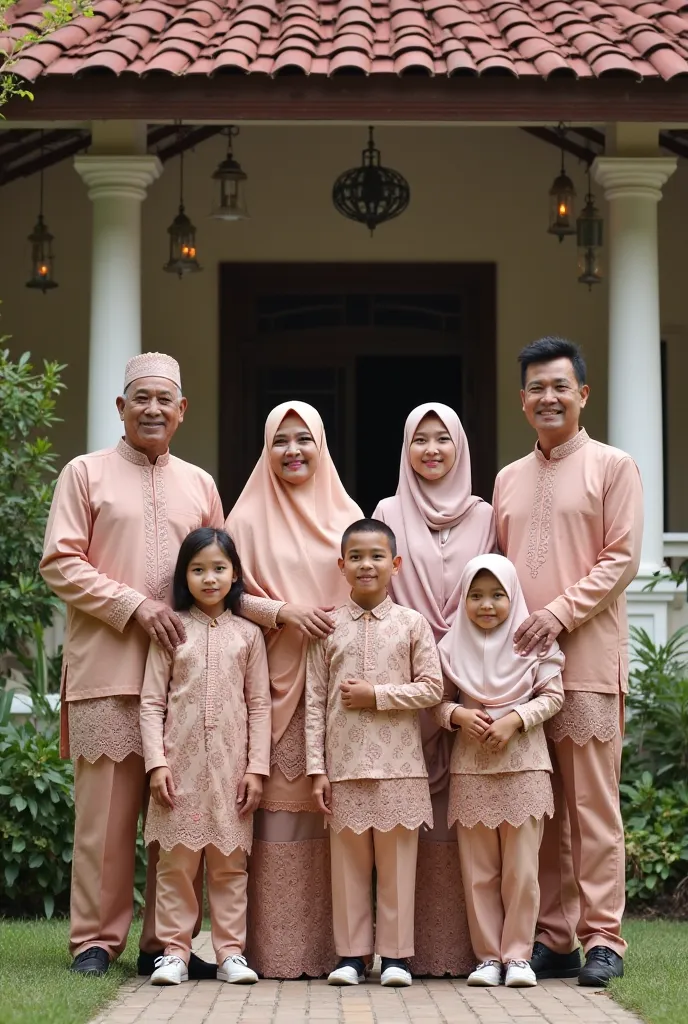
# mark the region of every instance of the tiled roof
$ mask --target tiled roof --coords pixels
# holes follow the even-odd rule
[[[325,76],[343,72],[402,74],[411,71],[430,75],[501,74],[542,79],[561,72],[583,79],[618,73],[640,78],[670,79],[688,72],[688,0],[402,0],[140,0],[95,0],[93,18],[81,17],[23,52],[15,71],[30,82],[42,75],[67,76],[96,71],[142,76],[152,73],[209,76],[222,70],[272,76],[287,71]],[[10,34],[18,37],[41,21],[40,9],[34,0],[19,0]]]

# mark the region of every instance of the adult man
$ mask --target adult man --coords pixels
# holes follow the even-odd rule
[[[134,356],[126,365],[123,394],[116,399],[125,434],[116,447],[75,458],[61,473],[53,500],[40,570],[49,587],[68,605],[62,677],[62,754],[75,760],[75,835],[71,898],[70,948],[75,972],[101,975],[125,947],[133,911],[133,891],[137,822],[146,798],[146,783],[139,725],[139,698],[150,639],[155,639],[169,651],[185,639],[181,619],[170,609],[171,581],[178,551],[187,533],[200,526],[224,527],[224,516],[215,484],[206,472],[169,454],[169,443],[183,419],[188,403],[182,395],[179,367],[175,360],[159,352]],[[152,973],[154,954],[160,951],[155,935],[155,854],[149,861],[146,907],[139,959],[139,973]],[[211,966],[196,959],[189,971],[203,977]]]
[[[580,985],[606,985],[610,977],[622,975],[625,944],[620,932],[625,886],[623,830],[619,807],[619,783],[624,692],[627,688],[627,621],[624,592],[639,566],[643,522],[641,482],[636,465],[626,453],[592,440],[578,422],[589,395],[585,364],[578,347],[566,340],[546,337],[526,347],[520,354],[523,411],[539,437],[533,453],[501,470],[495,485],[494,500],[500,549],[515,563],[531,614],[515,634],[517,651],[546,648],[557,637],[567,659],[564,670],[565,704],[548,728],[554,763],[555,817],[546,824],[540,859],[541,905],[532,966],[539,978],[578,976]],[[582,970],[576,935],[580,938],[587,960]]]

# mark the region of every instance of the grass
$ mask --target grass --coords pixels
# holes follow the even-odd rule
[[[637,1013],[650,1024],[685,1024],[688,1020],[688,923],[682,922],[636,920],[624,923],[624,936],[629,944],[625,965],[625,977],[612,982],[609,989],[615,1000],[627,1009]]]
[[[22,921],[0,920],[0,1024],[86,1024],[116,993],[120,985],[135,974],[135,961],[138,950],[138,928],[132,932],[126,952],[102,979],[88,979],[71,974],[67,969],[70,962],[68,951],[68,922],[63,920],[51,921]]]

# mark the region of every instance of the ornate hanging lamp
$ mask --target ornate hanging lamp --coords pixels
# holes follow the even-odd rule
[[[31,275],[25,287],[41,290],[44,294],[49,290],[56,288],[59,284],[53,279],[54,265],[54,256],[52,248],[53,236],[45,223],[43,216],[44,184],[43,167],[40,171],[40,198],[38,219],[28,239],[31,245]]]
[[[334,206],[343,216],[366,225],[372,234],[377,226],[400,215],[408,207],[410,199],[410,188],[405,178],[398,172],[382,165],[380,152],[374,145],[374,128],[370,126],[368,147],[362,152],[362,165],[340,174],[333,187],[332,198]]]
[[[230,126],[224,131],[228,139],[227,155],[214,172],[212,178],[220,183],[220,196],[219,203],[210,214],[210,218],[226,221],[234,221],[249,219],[244,192],[247,176],[238,162],[234,158],[232,150],[232,138],[238,136],[239,128],[235,126]]]
[[[184,159],[183,150],[180,154],[180,197],[178,214],[174,219],[168,229],[169,239],[169,258],[163,268],[165,272],[177,274],[180,279],[187,274],[197,272],[202,270],[197,258],[196,235],[196,229],[186,214],[184,205],[183,196],[184,181],[183,177]]]
[[[576,192],[573,183],[566,173],[565,166],[565,154],[563,143],[566,132],[564,126],[560,125],[557,130],[562,143],[561,150],[561,168],[549,191],[550,204],[548,232],[558,237],[561,243],[566,236],[576,234],[575,202]]]
[[[578,266],[579,273],[578,282],[588,286],[590,291],[593,285],[601,283],[602,277],[600,266],[600,251],[603,245],[603,220],[594,202],[594,197],[591,190],[590,173],[590,166],[588,166],[588,188],[585,205],[577,221]]]

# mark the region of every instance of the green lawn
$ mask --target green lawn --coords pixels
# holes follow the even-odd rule
[[[624,936],[629,944],[625,965],[626,976],[610,984],[610,991],[620,1004],[642,1016],[650,1024],[686,1024],[688,1020],[688,923],[660,921],[629,921],[624,926]]]
[[[66,921],[37,922],[0,920],[0,1024],[86,1024],[104,1004],[112,998],[123,981],[135,974],[135,960],[138,950],[138,930],[132,932],[126,953],[102,979],[88,979],[71,974],[67,969],[70,959],[67,951],[68,925]]]

